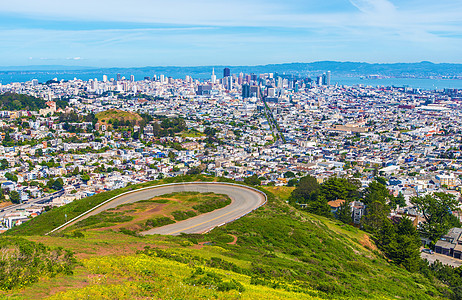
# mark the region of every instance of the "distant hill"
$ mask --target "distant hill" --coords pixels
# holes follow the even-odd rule
[[[19,110],[24,110],[37,111],[40,109],[46,108],[46,101],[38,98],[21,94],[7,93],[3,94],[0,94],[0,110],[14,111]]]
[[[176,78],[182,78],[188,74],[194,78],[205,79],[209,79],[213,68],[218,77],[221,77],[223,68],[229,67],[232,74],[247,73],[268,73],[291,74],[305,76],[315,76],[329,70],[338,75],[348,75],[359,76],[376,75],[400,77],[421,77],[423,78],[433,76],[462,76],[462,64],[422,62],[416,63],[375,63],[353,62],[321,61],[308,63],[292,63],[274,64],[250,66],[225,66],[221,65],[185,67],[177,66],[155,66],[124,68],[97,68],[85,67],[51,66],[11,67],[0,67],[0,74],[27,74],[28,72],[32,74],[53,74],[58,75],[67,74],[99,76],[105,74],[112,76],[118,73],[122,74],[122,76],[135,75],[138,81],[146,76],[152,77],[155,74],[159,75],[162,74]]]
[[[98,120],[98,122],[109,124],[113,124],[116,120],[118,124],[119,123],[124,124],[120,126],[123,126],[126,124],[134,125],[135,124],[140,125],[143,120],[143,119],[139,114],[132,112],[125,111],[113,109],[109,109],[111,110],[104,111],[97,114],[96,117]]]

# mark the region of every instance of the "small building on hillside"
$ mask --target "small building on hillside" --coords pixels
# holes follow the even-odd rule
[[[331,208],[331,212],[335,215],[336,215],[340,208],[346,201],[341,199],[337,199],[337,200],[330,201],[327,203],[330,207]]]
[[[353,223],[359,225],[362,217],[366,212],[366,206],[363,202],[359,201],[354,201],[350,203],[350,204],[352,211],[352,213]]]
[[[435,252],[441,254],[453,257],[461,260],[462,254],[462,228],[451,228],[448,233],[441,237],[437,242],[435,246]]]

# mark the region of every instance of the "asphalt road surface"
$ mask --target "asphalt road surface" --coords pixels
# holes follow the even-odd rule
[[[160,234],[165,235],[178,235],[182,233],[205,233],[216,227],[237,219],[266,203],[266,196],[262,192],[244,186],[221,183],[181,183],[183,184],[163,185],[133,192],[129,194],[120,196],[85,215],[80,218],[69,223],[64,226],[60,230],[72,225],[77,222],[111,208],[124,204],[133,203],[142,200],[146,200],[158,196],[171,193],[190,191],[203,193],[212,192],[218,194],[225,194],[229,196],[232,201],[231,204],[223,208],[182,221],[172,224],[142,232],[142,235]]]
[[[35,204],[41,204],[52,201],[55,198],[62,196],[64,193],[64,191],[58,191],[54,193],[41,198],[35,199],[30,199],[27,201],[23,203],[19,204],[14,204],[4,207],[0,209],[0,217],[3,217],[8,214],[16,212],[18,210],[25,209],[30,207]]]
[[[462,260],[441,254],[436,253],[430,254],[421,252],[421,258],[426,259],[431,263],[432,263],[437,260],[446,265],[452,266],[454,267],[458,267],[462,265]]]

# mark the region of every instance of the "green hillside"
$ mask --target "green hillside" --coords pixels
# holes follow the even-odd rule
[[[12,299],[36,299],[49,297],[56,299],[258,299],[435,299],[448,297],[450,293],[445,286],[418,273],[411,273],[400,267],[389,263],[377,249],[367,233],[336,221],[297,210],[284,203],[291,190],[269,187],[265,190],[268,196],[268,204],[245,217],[203,235],[163,236],[152,236],[140,237],[113,231],[77,231],[53,236],[33,235],[24,238],[34,242],[40,242],[52,249],[61,247],[73,251],[80,264],[73,271],[72,275],[43,276],[40,281],[20,290],[4,291],[5,295]],[[25,231],[17,229],[16,234]],[[32,225],[27,230],[35,230]]]
[[[140,125],[144,119],[138,114],[133,112],[124,111],[115,109],[110,109],[96,114],[96,118],[98,119],[98,122],[104,123],[118,127],[119,126],[127,126]]]
[[[19,94],[9,93],[0,94],[0,110],[16,111],[17,110],[26,110],[37,111],[40,109],[46,108],[46,101],[41,99],[30,96]]]
[[[47,108],[46,101],[42,99],[31,96],[26,95],[7,92],[8,93],[0,94],[0,110],[13,111],[23,110],[34,111],[39,111],[40,109]],[[64,108],[68,105],[68,101],[59,100],[55,100],[57,108]]]

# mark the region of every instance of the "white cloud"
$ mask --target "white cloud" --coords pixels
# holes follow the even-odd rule
[[[336,51],[348,51],[352,55],[366,52],[357,45],[370,44],[369,52],[379,58],[393,47],[393,53],[401,51],[409,56],[425,49],[447,50],[454,54],[456,48],[462,45],[462,1],[452,0],[368,0],[351,0],[342,2],[345,7],[334,12],[315,10],[315,0],[292,1],[237,0],[231,1],[209,0],[172,0],[168,1],[146,0],[92,0],[68,1],[46,0],[37,1],[15,0],[1,4],[0,13],[13,14],[55,21],[71,21],[85,25],[87,21],[96,22],[91,26],[98,27],[97,22],[113,22],[112,27],[118,27],[117,23],[147,23],[146,28],[79,30],[78,26],[72,30],[61,30],[57,28],[52,30],[34,29],[0,30],[0,56],[7,57],[16,55],[15,51],[23,51],[23,57],[53,57],[50,52],[71,62],[81,60],[90,61],[95,57],[110,57],[125,56],[122,51],[127,51],[127,57],[142,53],[148,57],[149,50],[160,55],[171,55],[172,49],[178,53],[186,48],[197,56],[214,59],[205,48],[216,49],[221,52],[231,48],[238,54],[247,49],[250,54],[277,48],[282,57],[287,52],[287,60],[299,59],[307,52],[316,54],[327,49],[331,55]],[[174,24],[174,28],[164,28]]]
[[[384,0],[350,0],[351,3],[361,11],[368,14],[388,14],[393,13],[396,11],[396,7],[390,1]]]

